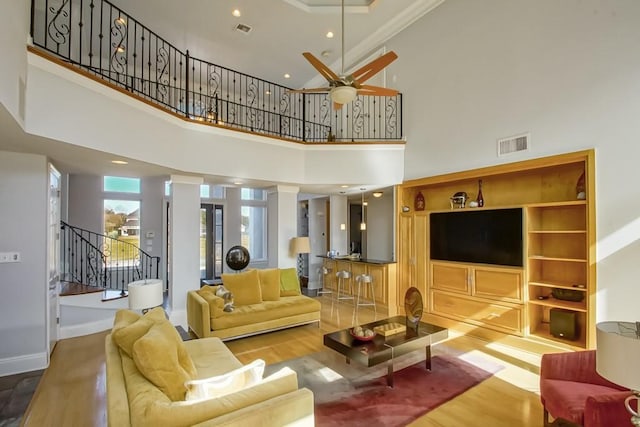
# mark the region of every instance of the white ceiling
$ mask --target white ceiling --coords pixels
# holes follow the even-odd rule
[[[181,50],[189,50],[191,56],[292,88],[304,87],[318,74],[301,54],[308,50],[337,72],[341,70],[341,9],[339,0],[190,0],[186,2],[171,0],[111,0],[114,4]],[[443,0],[345,0],[345,71],[381,47],[386,40],[419,18],[439,4]],[[249,25],[252,29],[247,35],[234,29],[239,24]],[[238,9],[242,15],[237,18],[231,15],[234,9]],[[327,31],[332,31],[335,36],[331,39],[326,38]],[[322,51],[330,51],[329,57],[321,57]],[[290,80],[283,77],[285,73],[291,74]]]
[[[181,50],[189,49],[191,56],[195,57],[292,88],[318,86],[324,86],[324,81],[303,57],[301,52],[310,51],[337,72],[340,71],[341,42],[340,37],[341,14],[340,0],[190,0],[186,2],[173,0],[111,0],[114,4]],[[445,0],[345,0],[345,70],[349,71],[349,64],[356,64],[384,46],[384,42]],[[45,154],[68,173],[136,175],[145,176],[179,173],[185,173],[129,159],[125,174],[122,167],[112,164],[113,157],[109,153],[99,152],[52,140],[25,134],[4,107],[0,105],[0,150]],[[300,190],[313,193],[338,194],[342,188],[309,186]],[[252,30],[248,35],[233,29],[240,23],[251,26]],[[230,181],[230,177],[208,177],[219,182]],[[256,182],[245,185],[267,186],[272,183]],[[240,10],[242,16],[238,18],[231,15],[234,9]],[[326,31],[334,31],[334,39],[325,38]],[[321,57],[321,51],[331,51],[329,57]],[[284,73],[290,73],[291,79],[284,79]]]

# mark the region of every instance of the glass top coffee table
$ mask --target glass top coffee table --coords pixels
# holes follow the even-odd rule
[[[448,337],[448,329],[426,323],[419,322],[417,331],[408,326],[404,332],[388,336],[377,335],[370,341],[361,341],[352,336],[349,328],[324,335],[324,345],[344,355],[348,364],[352,360],[362,365],[370,367],[387,362],[387,385],[393,388],[393,364],[394,358],[424,348],[426,353],[426,369],[431,371],[431,345]],[[377,326],[393,323],[405,324],[406,316],[396,316],[385,319],[361,325],[364,328],[372,329]]]

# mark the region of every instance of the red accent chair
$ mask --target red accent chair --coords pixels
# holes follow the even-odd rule
[[[610,382],[599,375],[596,371],[596,350],[577,351],[578,352],[544,354],[541,361],[540,376],[540,392],[544,413],[544,427],[549,426],[549,413],[552,417],[587,427],[594,427],[631,426],[631,414],[625,409],[624,399],[630,395],[629,390]]]

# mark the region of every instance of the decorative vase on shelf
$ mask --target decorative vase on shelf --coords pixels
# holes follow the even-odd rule
[[[478,180],[478,193],[476,201],[478,207],[483,207],[484,205],[484,200],[482,190],[482,179]]]
[[[583,171],[578,180],[576,186],[576,196],[578,200],[585,200],[586,198],[585,176],[585,172]]]
[[[420,191],[416,194],[415,201],[415,210],[418,211],[423,211],[425,208],[425,201],[424,197]]]

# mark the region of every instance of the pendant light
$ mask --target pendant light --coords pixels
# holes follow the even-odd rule
[[[361,206],[362,209],[361,216],[360,230],[363,231],[367,230],[366,229],[365,214],[364,192],[365,188],[361,188],[362,193]]]

